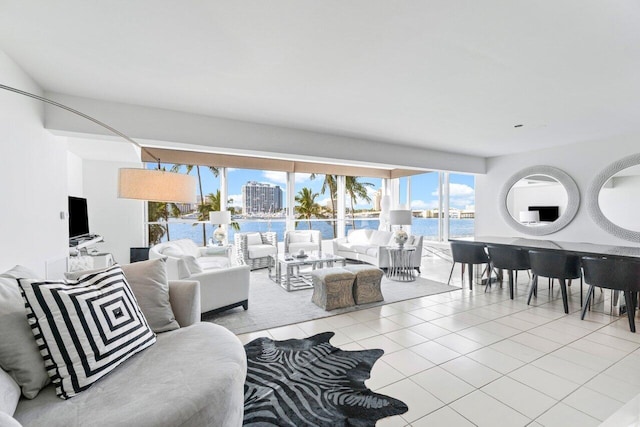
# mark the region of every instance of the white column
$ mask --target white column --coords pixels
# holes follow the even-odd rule
[[[449,236],[449,210],[450,206],[449,205],[449,173],[444,171],[443,175],[444,179],[443,188],[443,207],[445,214],[444,219],[443,240],[448,242]]]
[[[442,217],[443,207],[443,173],[438,171],[438,241],[443,241],[443,236],[444,234]]]
[[[406,205],[406,209],[411,210],[411,202],[412,198],[411,189],[411,176],[407,176],[406,179],[407,179],[406,192],[406,201],[407,201]]]
[[[345,201],[346,193],[346,183],[345,176],[336,175],[337,193],[337,238],[345,237],[346,233],[345,226],[345,211],[346,205]]]
[[[295,214],[294,210],[295,204],[295,172],[287,172],[286,200],[287,209],[286,222],[286,229],[287,231],[295,229]]]
[[[219,185],[220,193],[220,211],[224,211],[228,210],[228,190],[227,171],[227,167],[222,167],[217,170],[219,170],[220,186]],[[223,243],[228,244],[229,242],[228,235],[229,237],[229,225],[227,224],[220,225],[224,231],[227,237]],[[213,224],[213,231],[215,231],[217,225]]]
[[[398,209],[400,202],[400,178],[391,178],[390,180],[390,184],[391,208],[393,210]]]

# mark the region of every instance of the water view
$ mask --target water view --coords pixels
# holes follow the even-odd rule
[[[169,225],[169,236],[171,240],[187,238],[203,245],[202,230],[202,225],[182,222],[170,218]],[[283,241],[286,226],[284,220],[240,220],[241,232],[261,231],[260,232],[272,231],[277,233],[278,241]],[[423,235],[426,240],[438,240],[438,218],[413,218],[411,229],[411,234]],[[469,237],[474,235],[474,219],[450,219],[450,237]],[[329,240],[334,238],[332,225],[330,221],[311,221],[312,229],[321,231],[323,240]],[[355,229],[378,229],[379,219],[355,219]],[[295,229],[304,230],[308,229],[308,222],[299,220]],[[207,238],[212,236],[214,228],[211,224],[205,223]],[[235,230],[229,230],[229,242],[233,242]],[[351,220],[347,220],[347,232],[352,229]],[[167,241],[166,234],[162,240]]]

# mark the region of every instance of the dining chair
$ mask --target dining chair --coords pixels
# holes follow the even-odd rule
[[[540,276],[559,280],[560,284],[564,309],[564,313],[568,314],[568,301],[566,280],[576,279],[580,278],[582,292],[582,277],[580,257],[578,256],[562,252],[550,251],[529,250],[529,257],[531,269],[533,275],[527,303],[528,306],[533,295],[537,295],[537,291],[538,279]]]
[[[514,300],[514,272],[521,270],[530,270],[530,265],[529,254],[527,250],[507,246],[487,245],[488,255],[493,268],[507,270],[509,283],[510,298]]]
[[[637,293],[640,292],[640,262],[636,261],[620,259],[614,259],[603,257],[583,257],[581,261],[584,274],[585,282],[590,285],[582,308],[581,319],[584,319],[596,286],[602,288],[617,291],[622,291],[625,297],[626,309],[631,332],[636,332],[635,323],[635,309],[637,302]]]
[[[462,242],[458,241],[454,242],[450,242],[453,261],[453,264],[447,284],[450,283],[454,268],[456,263],[462,263],[462,272],[461,279],[464,283],[464,265],[467,264],[468,266],[469,290],[473,290],[473,265],[484,264],[489,265],[490,261],[485,249],[484,245]]]

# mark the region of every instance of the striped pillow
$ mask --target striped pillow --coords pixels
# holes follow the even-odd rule
[[[155,343],[156,338],[140,309],[120,267],[116,265],[109,269],[85,276],[76,282],[44,281],[29,279],[19,279],[20,287],[25,301],[28,320],[45,363],[48,373],[56,387],[56,394],[64,400],[88,388],[96,381],[110,372],[134,354]]]

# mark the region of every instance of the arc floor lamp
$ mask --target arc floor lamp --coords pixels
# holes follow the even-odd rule
[[[103,122],[70,107],[47,98],[6,85],[0,83],[0,88],[14,93],[33,98],[65,110],[84,118],[108,130],[112,133],[135,145],[148,154],[158,162],[158,169],[128,168],[119,168],[118,187],[118,197],[122,198],[161,202],[196,203],[196,178],[189,175],[161,170],[160,159],[153,155],[150,151],[128,136]]]

